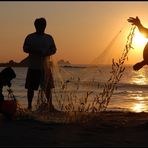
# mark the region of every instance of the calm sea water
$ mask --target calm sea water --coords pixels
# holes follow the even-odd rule
[[[147,66],[143,67],[140,71],[135,71],[133,70],[131,64],[130,66],[126,66],[126,68],[119,84],[118,83],[118,88],[114,93],[109,103],[108,109],[111,110],[121,110],[128,111],[128,110],[136,112],[141,112],[143,111],[148,112],[148,68]],[[79,91],[80,95],[84,93],[89,90],[97,91],[101,91],[101,85],[108,80],[110,76],[111,66],[101,66],[98,68],[87,68],[65,67],[64,69],[60,70],[56,69],[54,72],[55,80],[62,79],[65,81],[70,81],[73,83],[69,83],[69,90],[70,90],[74,89],[73,84],[77,82],[79,80],[76,78],[80,78],[80,86]],[[12,82],[12,89],[16,98],[20,103],[23,107],[27,107],[27,95],[25,87],[24,88],[27,69],[28,68],[12,68],[15,70],[17,77]],[[38,95],[38,91],[36,91],[35,94],[33,102],[34,106],[36,104],[36,100]],[[7,97],[7,87],[4,87],[3,91],[4,93],[6,99]],[[54,96],[53,97],[53,101],[56,102],[56,100]],[[0,70],[4,69],[0,66]],[[88,83],[89,83],[89,87],[88,88]]]

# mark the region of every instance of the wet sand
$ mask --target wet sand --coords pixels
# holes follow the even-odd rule
[[[28,146],[32,146],[39,147],[37,146],[50,147],[62,147],[66,146],[75,147],[82,146],[87,147],[87,146],[91,147],[93,146],[100,147],[104,147],[108,146],[111,147],[122,146],[126,147],[135,146],[133,147],[139,146],[137,147],[143,146],[148,147],[148,113],[142,113],[120,112],[103,112],[96,115],[89,116],[87,122],[66,123],[48,122],[39,121],[35,119],[31,119],[9,120],[2,116],[0,118],[0,146],[19,147]]]

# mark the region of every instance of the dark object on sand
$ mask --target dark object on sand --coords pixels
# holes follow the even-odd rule
[[[6,117],[10,119],[10,117],[11,119],[16,112],[17,106],[17,104],[15,100],[5,100],[1,102],[0,109],[0,113],[1,113],[6,116]]]

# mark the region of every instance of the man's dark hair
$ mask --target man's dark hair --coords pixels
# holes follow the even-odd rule
[[[44,18],[37,18],[34,23],[35,27],[37,31],[44,31],[46,26],[46,19]]]

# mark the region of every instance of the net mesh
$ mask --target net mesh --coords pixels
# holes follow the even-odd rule
[[[78,112],[90,112],[88,113],[105,111],[107,108],[112,96],[114,92],[117,88],[117,85],[123,75],[125,69],[124,64],[127,59],[128,61],[128,55],[129,51],[133,48],[132,43],[136,26],[132,25],[129,32],[127,37],[126,42],[122,42],[125,48],[121,51],[117,44],[123,36],[121,36],[121,29],[117,34],[103,52],[97,57],[91,63],[85,67],[78,67],[74,69],[73,67],[64,67],[60,66],[55,62],[53,58],[52,59],[46,58],[46,66],[51,68],[52,73],[54,81],[55,88],[52,89],[52,96],[55,108],[60,112],[56,112],[57,116],[59,115],[59,118],[65,117],[68,115],[69,118],[72,113],[74,113],[76,118]],[[47,102],[47,100],[44,89],[40,89],[38,93],[37,103],[35,112],[28,112],[25,108],[24,110],[18,102],[17,109],[17,114],[16,112],[17,117],[23,116],[35,116],[39,118],[38,114],[42,114],[40,117],[45,119],[49,115],[55,119],[55,114],[49,113],[50,106]],[[99,63],[103,61],[105,62],[102,64],[107,64],[108,61],[112,61],[111,67],[110,65],[107,71],[105,71],[103,66]],[[118,58],[112,58],[112,56],[115,46],[118,51]],[[104,57],[108,60],[106,62]],[[105,79],[101,77],[105,77]],[[105,56],[108,55],[108,57]]]
[[[116,35],[107,48],[103,51],[101,55],[94,60],[88,67],[83,69],[83,70],[78,71],[78,67],[77,69],[77,73],[72,73],[72,68],[59,67],[58,65],[54,65],[52,68],[52,72],[55,77],[55,82],[56,86],[53,92],[54,97],[55,96],[58,109],[64,111],[69,112],[73,111],[84,112],[98,112],[106,110],[112,96],[114,92],[117,88],[117,85],[121,78],[125,69],[124,64],[127,59],[128,61],[128,54],[131,49],[133,49],[132,44],[134,33],[136,26],[132,26],[127,37],[126,44],[125,42],[125,47],[121,53],[120,57],[116,59],[112,58],[112,64],[109,71],[108,72],[110,75],[108,79],[105,79],[101,84],[101,80],[97,81],[96,78],[98,78],[102,79],[102,75],[103,67],[99,63],[99,61],[103,59],[100,58],[105,56],[108,51],[108,54],[111,50],[111,47],[115,47],[113,45],[118,37],[121,31]],[[60,79],[56,78],[57,75]],[[120,51],[119,48],[118,51]]]

